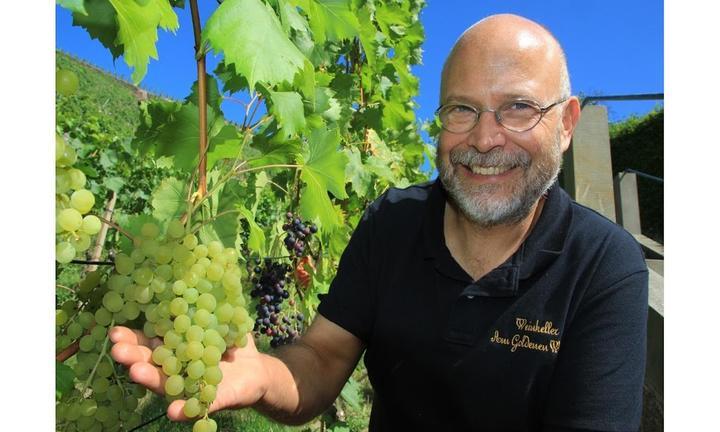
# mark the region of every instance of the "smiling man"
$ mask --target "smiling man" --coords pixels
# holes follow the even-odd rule
[[[374,393],[370,431],[637,431],[640,422],[645,355],[648,272],[639,246],[629,234],[598,214],[572,201],[556,182],[563,152],[567,149],[580,114],[578,99],[571,96],[565,57],[557,41],[542,26],[516,15],[495,15],[474,24],[457,42],[444,66],[438,116],[442,124],[437,159],[439,181],[387,192],[367,209],[343,255],[335,278],[305,336],[271,356],[256,352],[254,345],[228,351],[221,364],[224,376],[212,409],[252,407],[284,423],[303,424],[331,405],[363,354]],[[148,361],[151,342],[123,327],[112,330],[113,358],[129,366],[132,379],[162,393],[163,375]],[[181,400],[170,404],[168,416],[182,421]]]

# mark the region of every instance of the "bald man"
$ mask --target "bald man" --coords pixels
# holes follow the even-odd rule
[[[572,201],[556,182],[563,152],[567,149],[580,115],[578,98],[571,96],[565,56],[556,39],[540,25],[516,15],[495,15],[476,23],[459,38],[444,66],[438,115],[442,125],[437,156],[439,180],[401,190],[393,188],[368,207],[341,259],[337,275],[310,328],[297,343],[280,349],[274,356],[258,353],[251,341],[244,349],[230,349],[221,365],[224,375],[211,410],[251,407],[285,424],[303,424],[324,411],[335,400],[363,353],[374,395],[370,431],[508,431],[635,431],[640,426],[647,312],[647,269],[640,248],[629,234],[598,214]],[[149,361],[151,342],[126,328],[115,328],[111,333],[113,358],[130,367],[130,377],[161,394],[164,376]],[[174,401],[167,410],[171,419],[183,420],[182,401]]]

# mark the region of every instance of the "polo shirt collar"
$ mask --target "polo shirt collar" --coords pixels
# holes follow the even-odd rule
[[[467,274],[452,257],[445,243],[443,227],[444,209],[447,198],[447,194],[440,180],[436,179],[431,187],[423,220],[423,255],[426,260],[433,260],[437,270],[449,277],[470,283],[466,291],[480,291],[476,293],[464,292],[465,295],[477,295],[496,296],[517,295],[518,281],[529,278],[545,269],[563,250],[572,219],[570,208],[571,202],[569,196],[561,189],[556,181],[550,188],[541,214],[533,230],[514,255],[504,263],[477,281],[472,281]]]

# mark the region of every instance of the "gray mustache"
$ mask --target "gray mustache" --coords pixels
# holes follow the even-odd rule
[[[481,153],[473,149],[455,149],[451,150],[449,157],[451,163],[456,164],[462,164],[467,166],[474,165],[486,167],[503,165],[508,166],[518,166],[526,168],[530,166],[531,160],[530,156],[526,152],[508,153],[496,148],[486,153]]]

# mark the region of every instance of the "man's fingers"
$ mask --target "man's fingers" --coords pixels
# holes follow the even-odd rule
[[[159,394],[165,394],[164,385],[167,378],[160,369],[146,362],[139,362],[130,366],[129,373],[131,380],[146,387],[152,391]]]
[[[110,339],[113,343],[125,342],[130,344],[143,345],[152,349],[161,344],[160,340],[156,338],[150,339],[145,336],[141,330],[134,330],[121,326],[115,326],[109,330],[108,334]]]
[[[148,347],[142,345],[138,345],[126,342],[117,342],[111,349],[111,356],[118,362],[128,367],[129,367],[136,363],[141,362],[150,363],[152,352]]]

